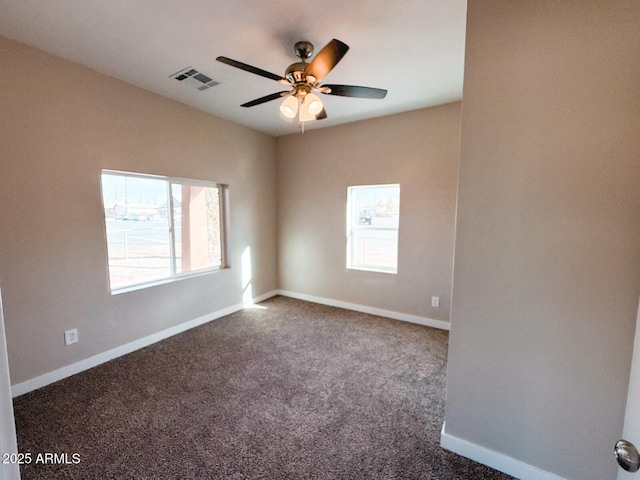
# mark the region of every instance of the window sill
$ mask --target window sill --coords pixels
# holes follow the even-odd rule
[[[353,270],[370,272],[379,273],[392,274],[396,275],[397,273],[397,269],[386,269],[378,267],[355,266],[346,266],[347,270]]]
[[[229,269],[229,267],[218,267],[214,268],[200,270],[196,272],[185,274],[170,278],[127,286],[114,289],[110,292],[112,296],[158,286],[177,282],[188,279],[214,274],[214,273]]]

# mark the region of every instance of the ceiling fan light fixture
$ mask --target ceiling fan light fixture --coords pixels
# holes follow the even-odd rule
[[[317,115],[323,111],[324,107],[322,101],[314,94],[310,93],[305,96],[300,105],[298,114],[300,123],[310,121],[317,120]]]
[[[281,113],[287,118],[295,118],[298,112],[298,99],[293,96],[288,96],[281,104],[279,108]]]
[[[315,115],[311,115],[303,105],[299,112],[299,123],[315,120]]]
[[[308,113],[314,116],[321,112],[324,107],[322,102],[318,96],[310,92],[305,98],[304,104]]]

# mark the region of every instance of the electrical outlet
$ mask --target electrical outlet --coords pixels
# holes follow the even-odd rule
[[[435,308],[439,308],[440,298],[441,297],[436,296],[432,296],[431,302],[431,306]]]
[[[79,341],[78,337],[78,333],[77,329],[72,329],[64,332],[65,343],[66,347]]]

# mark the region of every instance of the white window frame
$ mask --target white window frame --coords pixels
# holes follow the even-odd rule
[[[229,241],[229,196],[227,184],[184,178],[115,170],[103,169],[101,173],[101,199],[103,215],[105,240],[105,248],[107,252],[107,274],[110,290],[112,295],[128,292],[173,282],[186,278],[195,277],[230,268],[228,260],[229,256],[228,249]],[[132,178],[138,178],[165,181],[167,190],[167,203],[170,209],[167,213],[169,234],[170,276],[165,278],[135,283],[120,287],[112,288],[111,283],[111,276],[108,262],[109,256],[105,210],[104,197],[102,190],[102,174]],[[172,184],[217,188],[219,193],[221,260],[220,266],[207,267],[194,270],[178,272],[175,248],[174,201],[171,189]]]
[[[396,187],[400,190],[400,183],[388,184],[356,185],[347,187],[346,233],[346,268],[350,270],[357,270],[391,274],[398,274],[399,248],[399,232],[400,226],[398,222],[398,227],[389,227],[366,225],[362,225],[358,222],[354,222],[355,208],[353,204],[353,196],[352,192],[359,189],[366,189],[388,187]],[[376,265],[371,265],[355,263],[353,257],[354,248],[353,241],[355,230],[392,230],[396,231],[396,262],[394,267],[387,267]]]

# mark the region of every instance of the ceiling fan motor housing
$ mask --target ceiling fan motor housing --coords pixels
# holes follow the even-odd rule
[[[296,84],[302,82],[307,83],[307,75],[305,71],[308,64],[304,62],[297,62],[290,65],[285,72],[285,76],[291,83]]]
[[[287,69],[284,76],[293,84],[305,83],[312,84],[317,80],[312,76],[306,74],[306,70],[309,65],[305,60],[312,56],[314,49],[313,44],[307,41],[299,41],[294,46],[294,50],[296,54],[302,61],[291,64]]]

